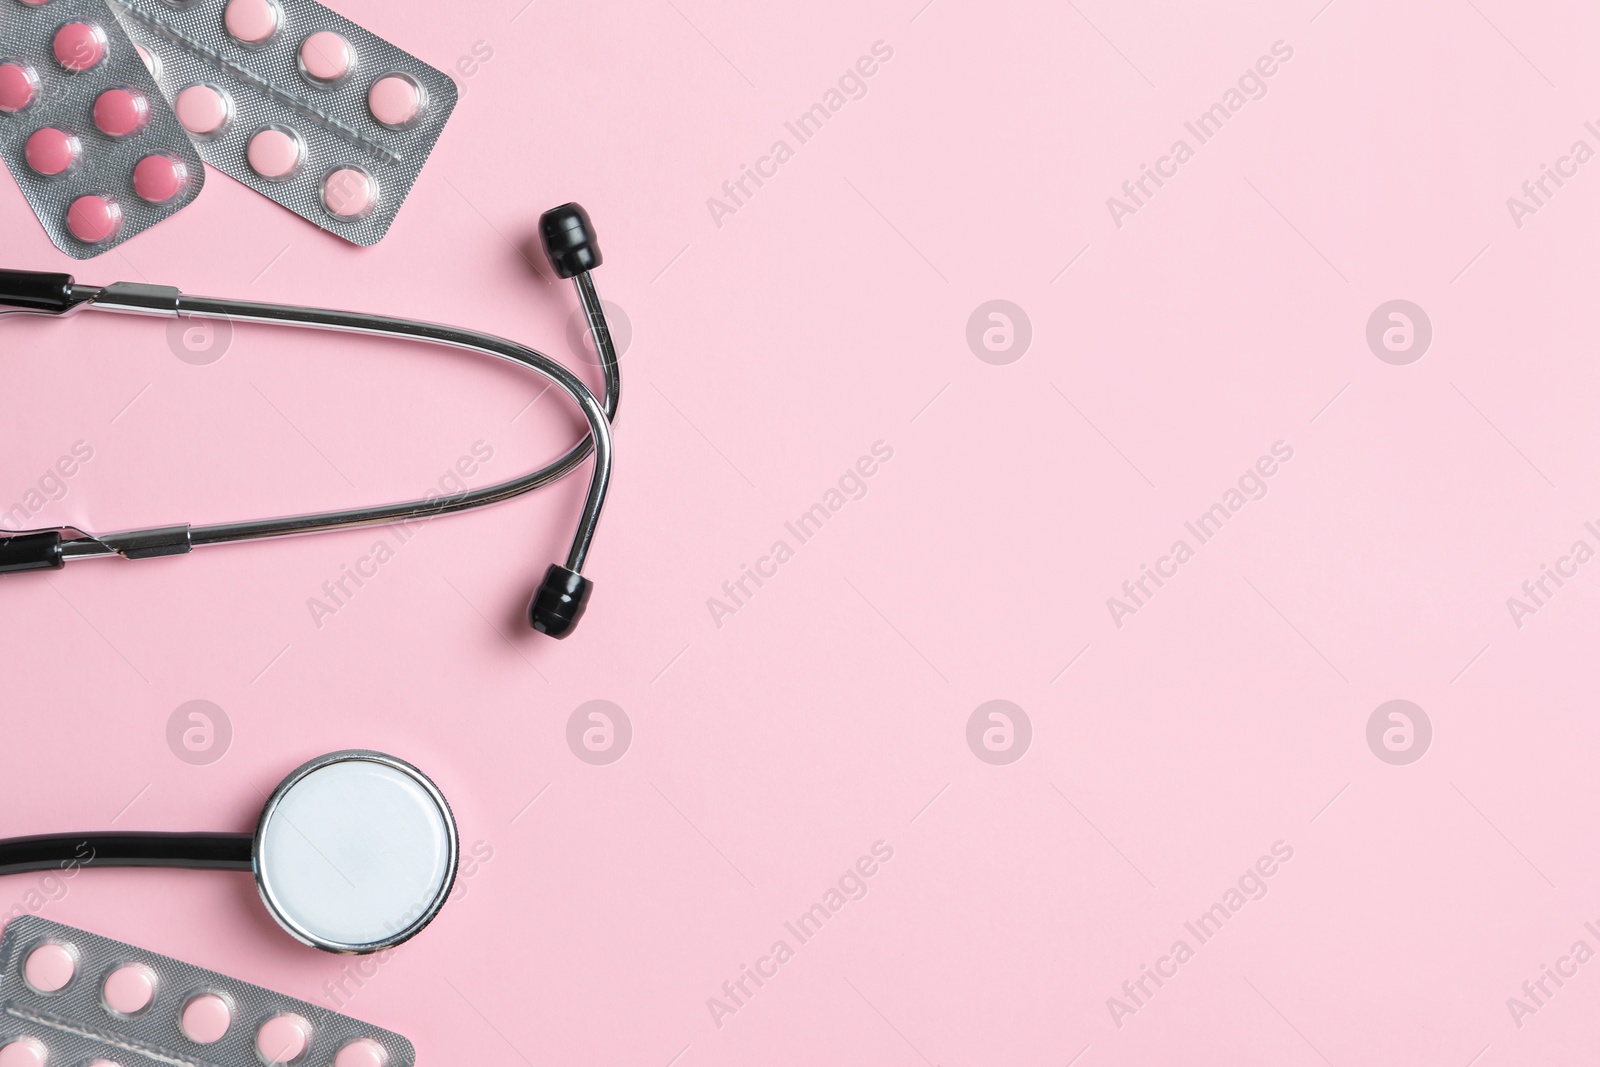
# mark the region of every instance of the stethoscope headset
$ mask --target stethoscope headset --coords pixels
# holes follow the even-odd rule
[[[193,547],[383,524],[406,523],[504,501],[556,481],[577,468],[593,451],[595,461],[577,530],[564,564],[551,564],[527,611],[532,629],[560,639],[572,631],[584,612],[592,583],[581,574],[604,502],[613,466],[610,424],[617,409],[621,381],[617,356],[590,272],[603,262],[590,219],[582,207],[571,202],[541,215],[541,239],[557,275],[574,280],[600,360],[604,382],[604,400],[597,399],[581,380],[545,354],[506,339],[466,329],[379,315],[183,295],[177,288],[120,282],[101,288],[77,285],[70,275],[0,270],[0,306],[14,312],[66,315],[85,309],[162,316],[230,320],[395,337],[477,352],[521,365],[537,372],[573,399],[589,424],[589,434],[552,463],[512,480],[443,497],[295,516],[201,526],[178,524],[94,536],[70,526],[0,535],[0,573],[60,568],[69,560],[117,555],[129,559],[185,554]]]
[[[120,832],[46,835],[0,840],[0,875],[71,870],[74,877],[84,868],[158,867],[251,872],[268,911],[283,928],[301,942],[333,953],[366,954],[396,947],[427,926],[449,897],[458,870],[459,842],[454,816],[442,793],[419,769],[390,755],[364,750],[345,750],[318,757],[295,769],[267,799],[253,833],[154,833]]]

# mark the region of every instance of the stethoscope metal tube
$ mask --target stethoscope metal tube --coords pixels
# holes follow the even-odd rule
[[[546,213],[540,221],[546,247],[559,276],[573,278],[601,361],[605,391],[603,403],[568,369],[540,352],[502,338],[472,330],[381,315],[185,295],[171,287],[121,282],[101,288],[77,285],[67,276],[0,271],[0,302],[20,310],[65,315],[84,310],[215,319],[394,337],[482,353],[530,368],[573,399],[589,424],[589,434],[553,463],[515,479],[447,496],[293,516],[201,526],[181,524],[92,536],[74,528],[26,532],[0,538],[0,572],[62,567],[68,560],[117,555],[131,559],[187,553],[194,547],[392,523],[408,523],[504,501],[555,481],[577,468],[592,452],[595,458],[585,502],[565,563],[552,565],[528,612],[534,629],[563,638],[583,614],[591,584],[581,575],[604,504],[613,465],[610,421],[616,414],[620,391],[620,371],[602,306],[589,271],[602,262],[589,219],[580,206],[569,204]]]

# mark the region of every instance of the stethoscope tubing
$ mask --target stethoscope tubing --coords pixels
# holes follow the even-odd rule
[[[250,872],[253,868],[253,833],[126,832],[96,832],[81,834],[49,834],[0,840],[0,876],[85,866],[112,868],[149,867]]]

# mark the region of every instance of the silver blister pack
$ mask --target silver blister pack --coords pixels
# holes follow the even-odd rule
[[[240,1067],[413,1067],[415,1047],[402,1036],[321,1007],[215,972],[33,915],[12,919],[0,944],[0,1059],[12,1067]]]
[[[361,246],[382,240],[457,103],[457,87],[447,75],[312,0],[107,0],[130,38],[158,58],[158,81],[206,162],[328,231]]]
[[[146,67],[103,0],[0,0],[0,154],[55,246],[77,259],[100,254],[175,213],[194,199],[204,182],[201,160]]]

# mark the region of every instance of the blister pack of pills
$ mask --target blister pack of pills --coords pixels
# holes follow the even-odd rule
[[[106,0],[130,37],[155,58],[156,77],[205,161],[326,230],[359,245],[373,245],[385,235],[455,106],[458,91],[450,77],[312,0]]]
[[[0,946],[0,1067],[413,1067],[415,1050],[406,1038],[307,1002],[31,914],[11,920]]]
[[[97,255],[180,210],[197,195],[204,181],[201,160],[143,62],[103,0],[0,0],[0,154],[55,246],[77,259]]]

